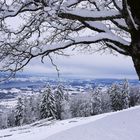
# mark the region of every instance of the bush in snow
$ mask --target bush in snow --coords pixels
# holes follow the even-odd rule
[[[73,117],[84,117],[91,116],[92,106],[91,102],[90,101],[90,96],[89,94],[85,95],[87,94],[80,94],[78,95],[73,95],[75,96],[71,97],[70,104],[70,108],[72,116]]]

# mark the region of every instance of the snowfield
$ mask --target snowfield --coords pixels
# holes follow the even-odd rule
[[[2,130],[0,130],[0,140],[140,140],[140,106],[139,106],[121,111],[110,113],[103,114],[85,118],[77,118],[61,121],[51,121],[43,120],[29,125]]]

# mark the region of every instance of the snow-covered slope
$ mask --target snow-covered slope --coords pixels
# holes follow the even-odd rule
[[[43,120],[30,125],[3,130],[0,131],[0,140],[140,140],[140,106],[136,107],[132,108],[118,112],[104,114],[91,117],[83,118],[76,118],[68,120],[60,121],[52,121],[54,122]]]

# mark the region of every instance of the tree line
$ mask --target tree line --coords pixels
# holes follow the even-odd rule
[[[99,87],[89,88],[86,93],[80,93],[75,95],[71,94],[68,93],[62,85],[58,85],[55,89],[48,85],[39,95],[34,95],[29,97],[27,96],[22,97],[18,97],[16,106],[13,108],[9,109],[5,108],[2,106],[0,106],[0,128],[6,128],[10,127],[19,126],[32,123],[39,120],[47,118],[50,118],[58,120],[62,120],[75,117],[86,117],[95,115],[103,113],[115,111],[125,109],[140,104],[140,91],[139,87],[130,87],[128,82],[124,81],[123,85],[117,84],[113,84],[109,87],[103,88]]]

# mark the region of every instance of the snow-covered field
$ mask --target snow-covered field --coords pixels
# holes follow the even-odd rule
[[[83,118],[77,118],[61,121],[48,121],[44,120],[34,123],[30,125],[2,130],[0,130],[0,140],[140,140],[140,106],[139,106],[125,110],[112,113],[108,113],[91,117]]]

